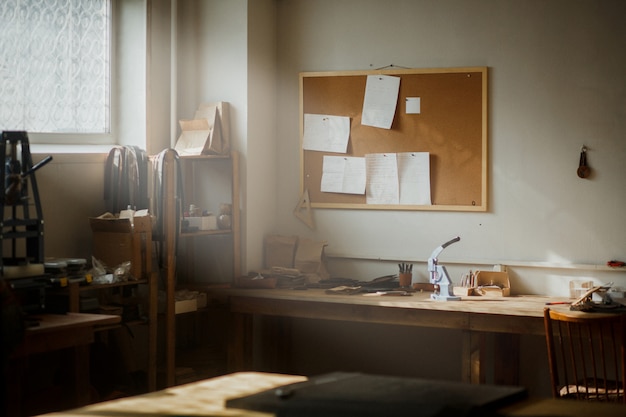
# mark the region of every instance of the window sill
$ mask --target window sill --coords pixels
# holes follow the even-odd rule
[[[50,144],[31,144],[30,143],[31,154],[86,154],[100,153],[108,154],[109,152],[115,145],[72,145]]]
[[[110,151],[115,145],[71,145],[49,144],[32,144],[31,142],[30,146],[33,157],[33,162],[35,163],[44,157],[49,155],[53,155],[53,161],[64,163],[79,162],[93,162],[104,161]]]

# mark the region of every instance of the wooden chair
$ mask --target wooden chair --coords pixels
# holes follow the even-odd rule
[[[582,400],[626,403],[626,326],[626,314],[603,313],[561,312],[545,308],[544,313],[545,328],[553,397],[558,398],[572,398]]]

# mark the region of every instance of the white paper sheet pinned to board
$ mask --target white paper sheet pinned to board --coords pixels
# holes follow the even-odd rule
[[[321,182],[321,192],[330,192],[354,194],[364,194],[366,181],[365,158],[359,157],[352,157],[334,156],[326,155],[323,159],[323,170]]]
[[[308,150],[329,152],[342,153],[346,153],[350,132],[350,117],[328,115],[312,114],[304,114],[303,150]]]
[[[366,204],[378,204],[431,205],[430,178],[429,152],[404,152],[402,153],[388,153],[366,154]]]
[[[390,129],[394,118],[398,97],[400,81],[400,77],[384,75],[368,75],[366,82],[366,86],[361,123],[364,125],[387,129]]]

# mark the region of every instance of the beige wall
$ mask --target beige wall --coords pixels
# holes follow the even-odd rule
[[[508,264],[518,291],[565,294],[570,279],[580,277],[626,285],[626,273],[606,271],[606,260],[626,257],[626,223],[624,219],[626,164],[626,90],[624,82],[626,31],[619,19],[626,9],[625,2],[560,1],[538,2],[486,0],[479,1],[451,0],[445,1],[291,0],[278,2],[278,188],[277,203],[280,233],[304,235],[328,241],[328,253],[342,258],[333,260],[331,267],[337,274],[368,279],[395,271],[394,264],[401,260],[419,262],[416,279],[427,280],[425,261],[438,245],[458,235],[462,240],[441,254],[441,262],[451,262],[455,279],[467,268],[488,268],[497,263]],[[291,214],[299,195],[298,75],[299,71],[365,70],[393,65],[411,68],[489,66],[489,211],[484,213],[315,210],[316,232],[311,232]],[[595,173],[584,181],[575,174],[582,145],[588,146],[588,161]]]
[[[394,272],[396,260],[416,262],[416,279],[427,280],[424,262],[436,246],[458,234],[463,239],[440,255],[454,279],[469,268],[490,268],[495,262],[509,265],[514,292],[567,295],[568,282],[575,277],[626,285],[625,271],[613,272],[603,266],[608,259],[626,259],[626,224],[624,220],[626,164],[626,85],[623,80],[626,63],[626,28],[622,22],[626,6],[622,0],[589,1],[415,0],[285,0],[275,1],[178,0],[173,75],[171,99],[177,103],[172,110],[153,102],[148,115],[149,130],[159,126],[159,116],[168,120],[172,137],[178,119],[189,117],[200,101],[224,100],[233,104],[231,128],[235,148],[242,153],[244,270],[260,267],[262,256],[262,237],[269,232],[327,240],[332,274],[367,279]],[[473,66],[490,67],[489,147],[490,151],[489,210],[483,213],[315,210],[316,231],[311,231],[291,214],[299,198],[298,72],[303,71],[363,70],[391,65],[415,68]],[[399,359],[388,371],[456,378],[459,374],[457,336],[440,331],[410,336],[395,328],[375,329],[374,333],[342,323],[312,323],[301,321],[296,329],[297,357],[305,371],[373,365],[379,357],[421,358],[408,365]],[[46,220],[46,255],[89,257],[90,234],[86,218],[104,210],[101,198],[104,155],[55,155],[55,161],[37,173]],[[595,173],[585,181],[575,176],[581,145],[589,147],[588,161]],[[523,364],[534,364],[543,341],[532,338],[524,342]],[[524,366],[523,383],[541,388],[545,377]],[[168,3],[156,2],[164,14]],[[166,100],[160,94],[150,100]],[[437,361],[429,355],[439,351]]]
[[[404,0],[288,0],[278,2],[278,182],[277,207],[280,220],[277,232],[327,240],[331,272],[338,276],[368,279],[396,272],[396,261],[416,261],[416,280],[428,281],[425,261],[437,246],[458,234],[462,240],[446,249],[439,257],[455,281],[467,269],[490,268],[497,263],[508,264],[514,292],[566,295],[569,281],[580,278],[626,286],[625,271],[611,272],[604,265],[608,259],[626,257],[626,225],[624,221],[626,164],[626,88],[624,83],[626,30],[620,21],[626,10],[624,2],[459,0],[436,1]],[[317,229],[313,233],[290,214],[299,196],[298,72],[307,71],[366,70],[392,65],[412,68],[489,66],[489,210],[485,213],[314,210]],[[295,326],[295,371],[304,373],[331,370],[362,370],[452,379],[460,377],[460,335],[456,332],[418,330],[411,332],[391,326],[369,326],[301,320]],[[530,387],[533,394],[548,396],[545,351],[541,337],[523,337],[521,384]],[[584,181],[575,176],[581,145],[589,147],[588,160],[595,174]]]
[[[242,153],[243,234],[244,270],[260,267],[262,260],[262,237],[268,233],[295,234],[328,241],[332,273],[369,279],[392,271],[396,260],[416,261],[416,279],[427,280],[423,263],[437,245],[458,234],[463,239],[440,255],[456,276],[468,268],[488,268],[492,262],[508,264],[516,292],[566,294],[567,284],[573,277],[626,284],[625,272],[612,272],[603,267],[606,260],[624,258],[626,225],[623,220],[626,143],[623,139],[626,121],[626,95],[622,81],[626,32],[618,20],[624,2],[554,1],[543,3],[487,1],[392,1],[393,7],[374,1],[298,1],[262,2],[177,0],[177,37],[171,97],[166,86],[151,92],[151,115],[142,123],[150,133],[153,154],[175,140],[177,119],[189,117],[200,101],[224,100],[232,103],[233,146]],[[489,212],[474,213],[314,210],[317,229],[312,232],[291,214],[299,198],[298,72],[377,68],[391,64],[410,67],[488,66],[490,72],[489,147],[490,151]],[[63,206],[82,207],[76,215],[82,217],[99,214],[102,202],[94,200],[101,190],[104,155],[59,154],[53,163],[56,180],[68,190],[63,199],[54,198],[57,191],[42,187],[46,222],[54,225],[48,235],[61,228],[80,242],[88,242],[89,232],[83,223],[64,217]],[[88,256],[88,248],[47,235],[45,253],[51,256]],[[575,175],[581,145],[589,147],[588,160],[595,174],[583,181]],[[150,4],[163,16],[151,18],[152,30],[170,30],[159,23],[169,12],[170,2],[156,1]],[[152,50],[158,49],[166,35],[152,35]],[[170,64],[166,68],[147,80],[166,80]],[[47,167],[37,173],[43,183],[54,169]],[[172,109],[164,104],[169,96],[178,105]],[[170,127],[169,138],[163,133],[165,119]],[[155,55],[166,62],[168,54],[162,51]],[[153,59],[146,68],[158,68]],[[72,170],[80,165],[80,176]]]

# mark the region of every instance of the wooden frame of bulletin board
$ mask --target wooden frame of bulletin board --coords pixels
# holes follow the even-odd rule
[[[308,191],[310,207],[316,208],[415,210],[486,211],[488,162],[487,147],[487,67],[436,69],[394,69],[363,71],[321,72],[300,72],[301,192]],[[395,153],[400,152],[429,152],[431,205],[367,204],[365,194],[324,193],[320,190],[324,155],[363,156],[373,153]],[[390,129],[361,125],[361,119],[367,76],[380,74],[400,77],[399,95],[393,121]],[[351,119],[347,154],[307,150],[303,149],[304,114],[343,116]],[[420,114],[406,114],[405,99],[420,97]]]

